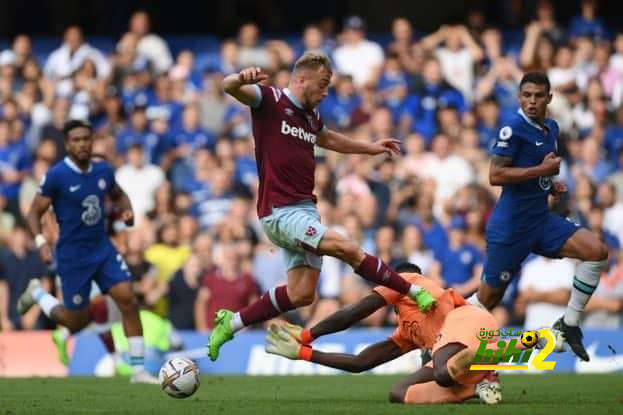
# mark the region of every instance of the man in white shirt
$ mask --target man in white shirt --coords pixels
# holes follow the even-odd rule
[[[569,258],[554,260],[539,256],[524,264],[518,288],[519,295],[516,301],[517,314],[525,314],[524,328],[537,329],[552,325],[565,311],[567,305],[574,276],[575,265]]]
[[[147,57],[153,65],[156,74],[160,74],[166,72],[173,64],[173,58],[166,42],[159,36],[150,32],[150,22],[149,15],[144,11],[137,11],[131,18],[129,28],[130,32],[134,33],[140,39],[138,43],[137,50],[138,54]]]
[[[104,55],[97,49],[84,42],[82,29],[78,26],[71,26],[66,29],[61,47],[52,52],[45,63],[44,70],[45,77],[54,80],[58,80],[70,77],[76,71],[88,60],[93,61],[95,65],[98,79],[105,79],[110,74],[111,68],[110,64]]]
[[[617,190],[615,185],[610,182],[605,182],[599,185],[597,196],[598,202],[603,209],[604,214],[603,223],[603,228],[617,237],[623,243],[623,202],[617,200]]]
[[[577,84],[578,73],[574,64],[574,59],[573,52],[570,46],[562,45],[556,53],[555,62],[555,66],[549,70],[547,74],[550,81],[551,88],[555,90],[564,90],[572,87]]]
[[[473,97],[474,77],[474,64],[480,61],[484,56],[482,49],[474,40],[465,26],[461,25],[455,26],[441,26],[439,30],[424,38],[421,43],[424,48],[428,50],[435,50],[435,53],[441,64],[443,74],[448,83],[460,91],[467,100],[471,101]],[[438,46],[443,43],[445,46]]]
[[[144,150],[139,144],[135,144],[128,149],[127,159],[127,163],[118,169],[116,173],[116,179],[118,183],[128,196],[132,205],[136,219],[139,221],[150,211],[154,208],[155,198],[154,200],[155,193],[158,188],[163,182],[165,178],[163,171],[159,166],[146,163],[145,158]]]
[[[383,50],[377,43],[370,41],[365,38],[365,22],[359,16],[351,16],[345,20],[343,37],[344,43],[334,50],[333,57],[338,73],[351,75],[356,86],[361,87],[370,82],[374,81],[380,70],[383,63],[384,57]]]
[[[447,199],[451,198],[457,190],[471,183],[475,179],[473,168],[466,160],[452,151],[452,144],[449,138],[444,134],[438,134],[434,139],[432,145],[432,155],[423,174],[426,177],[436,182],[435,195],[435,203],[434,210],[437,217],[443,216],[443,207]]]

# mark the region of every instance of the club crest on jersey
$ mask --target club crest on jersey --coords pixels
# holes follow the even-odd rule
[[[104,190],[106,187],[106,181],[104,179],[100,179],[98,182],[98,187],[102,190]]]
[[[83,303],[82,302],[83,300],[81,295],[77,294],[73,296],[72,300],[75,305],[79,305]]]
[[[501,128],[499,132],[499,136],[500,140],[509,140],[512,135],[512,129],[510,126],[506,126],[502,128]]]
[[[317,135],[312,133],[307,132],[304,128],[300,127],[294,127],[289,124],[284,120],[282,120],[281,129],[281,133],[285,135],[289,135],[291,136],[312,144],[315,144]]]
[[[460,256],[460,259],[463,264],[468,264],[472,259],[472,255],[470,252],[466,251],[467,252],[463,252]]]
[[[314,120],[312,116],[310,115],[306,115],[306,116],[308,123],[312,129],[316,129],[316,125]]]
[[[540,186],[542,190],[549,191],[552,185],[552,181],[550,176],[542,176],[540,177],[539,178],[539,186]]]

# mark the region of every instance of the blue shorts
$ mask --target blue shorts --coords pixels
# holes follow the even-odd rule
[[[493,287],[501,287],[506,285],[519,273],[522,262],[532,253],[551,258],[560,258],[559,253],[565,243],[580,227],[576,224],[555,214],[550,213],[545,223],[532,232],[528,233],[522,238],[511,243],[504,243],[487,241],[486,259],[481,280]]]
[[[302,266],[311,267],[320,270],[322,266],[322,257],[315,253],[327,229],[320,221],[320,216],[315,204],[310,201],[306,201],[273,209],[271,215],[259,219],[267,236],[274,244],[284,249],[286,258],[287,270]]]
[[[59,262],[57,266],[58,274],[61,280],[61,288],[65,307],[74,310],[82,309],[88,306],[90,302],[90,296],[93,280],[103,293],[107,293],[110,288],[119,283],[131,280],[131,275],[123,258],[109,242],[97,256],[103,259],[94,262],[82,263]]]

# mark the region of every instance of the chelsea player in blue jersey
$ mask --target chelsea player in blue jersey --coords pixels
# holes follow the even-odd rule
[[[508,284],[519,272],[521,264],[531,252],[551,258],[567,257],[582,260],[576,269],[571,295],[564,315],[554,323],[553,328],[562,332],[573,352],[583,360],[588,361],[589,357],[582,343],[582,335],[579,325],[586,304],[598,285],[601,273],[607,267],[608,251],[606,245],[593,233],[549,211],[548,198],[550,194],[556,197],[567,191],[565,183],[553,181],[552,177],[558,174],[561,160],[557,153],[558,124],[553,120],[546,118],[547,106],[552,98],[549,81],[545,74],[535,72],[524,75],[519,87],[520,111],[501,128],[493,146],[489,175],[491,185],[502,186],[502,193],[493,211],[486,228],[487,253],[479,291],[468,300],[472,303],[491,309],[500,302]]]
[[[58,273],[61,280],[64,305],[42,288],[38,280],[33,279],[18,301],[18,311],[23,314],[37,302],[48,317],[73,332],[79,331],[90,323],[89,305],[92,280],[116,302],[122,314],[123,325],[129,344],[130,361],[134,370],[131,383],[159,383],[144,368],[144,343],[137,305],[132,288],[128,267],[111,242],[106,231],[103,209],[106,195],[110,197],[121,214],[121,219],[130,227],[134,222],[133,212],[128,197],[116,183],[113,169],[108,163],[92,161],[93,132],[90,124],[76,119],[66,123],[63,129],[68,156],[49,170],[43,178],[27,218],[29,227],[33,235],[41,256],[46,263],[50,263],[52,258],[51,246],[42,234],[41,218],[52,206],[60,228],[60,236],[55,251]]]

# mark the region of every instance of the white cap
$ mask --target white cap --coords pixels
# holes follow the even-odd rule
[[[0,66],[9,65],[14,65],[16,62],[17,58],[14,52],[8,49],[0,53]]]

